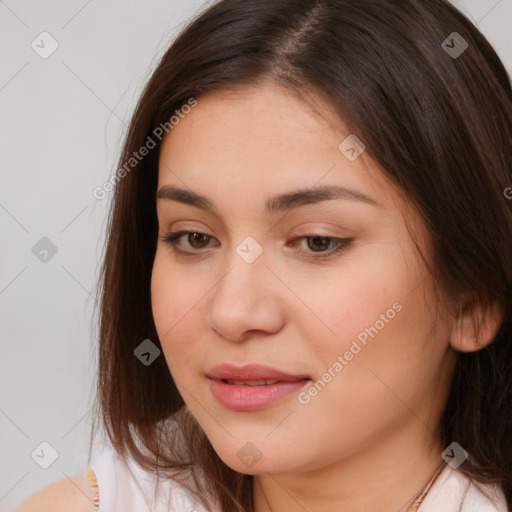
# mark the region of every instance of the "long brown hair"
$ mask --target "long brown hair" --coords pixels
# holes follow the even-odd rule
[[[96,414],[117,453],[133,458],[141,467],[178,479],[189,470],[193,476],[199,499],[207,508],[213,496],[225,511],[252,512],[252,476],[233,471],[218,457],[201,428],[186,408],[163,357],[146,367],[134,355],[134,350],[147,338],[161,349],[152,316],[150,282],[157,239],[156,194],[160,141],[154,130],[162,125],[170,132],[169,119],[189,100],[217,90],[275,82],[300,94],[316,92],[365,144],[367,152],[421,215],[430,235],[433,256],[430,262],[435,285],[461,309],[469,305],[462,297],[483,303],[497,300],[504,306],[504,319],[492,344],[473,353],[459,353],[448,400],[438,430],[445,447],[455,440],[472,456],[458,468],[477,482],[500,484],[512,509],[512,200],[503,192],[512,186],[512,91],[509,75],[490,44],[469,20],[445,0],[221,0],[199,15],[185,28],[162,57],[145,88],[134,113],[119,163],[120,172],[109,217],[108,236],[101,277],[98,396]],[[145,157],[130,160],[150,138],[157,144]]]

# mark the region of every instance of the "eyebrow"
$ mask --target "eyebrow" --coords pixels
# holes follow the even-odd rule
[[[268,199],[265,205],[266,213],[274,213],[288,211],[303,206],[336,199],[341,200],[358,201],[382,208],[382,205],[367,195],[357,190],[341,186],[329,185],[297,190],[282,194]],[[171,200],[186,204],[217,214],[217,209],[214,203],[208,198],[193,191],[169,185],[163,185],[158,191],[156,196],[157,200],[162,199]]]

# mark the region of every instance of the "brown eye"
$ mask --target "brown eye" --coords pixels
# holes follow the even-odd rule
[[[190,234],[189,232],[187,239],[192,247],[197,248],[195,249],[200,249],[206,246],[208,242],[211,237],[208,235],[201,233],[191,232]],[[204,242],[206,239],[206,245]]]
[[[174,251],[178,253],[192,253],[196,252],[199,253],[201,249],[207,247],[209,242],[214,239],[214,238],[209,235],[200,232],[180,231],[181,232],[172,233],[166,236],[161,237],[161,240],[165,243],[169,244]],[[186,239],[187,242],[185,247],[182,246],[182,239]]]
[[[308,247],[314,251],[312,252],[322,252],[329,249],[330,243],[334,239],[327,237],[316,236],[312,237],[307,237],[308,244],[307,242]],[[309,242],[312,241],[312,243]]]
[[[343,239],[335,237],[331,237],[318,235],[312,235],[310,236],[306,236],[293,240],[291,245],[297,245],[297,242],[301,242],[305,241],[305,248],[300,252],[308,254],[313,258],[319,259],[320,258],[326,258],[348,250],[354,240],[353,238],[349,239]]]

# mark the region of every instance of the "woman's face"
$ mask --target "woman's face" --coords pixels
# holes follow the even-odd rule
[[[405,224],[405,215],[422,244],[427,239],[419,218],[399,197],[376,166],[342,129],[337,129],[289,92],[272,86],[240,92],[218,93],[199,98],[196,106],[187,110],[163,142],[160,155],[157,204],[159,235],[151,283],[154,320],[168,366],[184,401],[225,463],[238,472],[256,474],[314,470],[368,451],[369,447],[386,446],[403,434],[403,442],[417,443],[433,430],[445,400],[454,359],[449,347],[451,321],[434,318],[432,279],[416,253]],[[225,363],[238,367],[255,363],[291,374],[292,382],[283,383],[281,376],[274,385],[234,385],[211,379],[213,367]],[[191,232],[174,240],[175,248],[162,238],[182,231]],[[209,204],[189,201],[191,193],[206,197]],[[353,192],[329,192],[326,187],[343,187]],[[183,189],[182,193],[164,193],[164,187]],[[264,379],[265,374],[254,374],[252,380]]]

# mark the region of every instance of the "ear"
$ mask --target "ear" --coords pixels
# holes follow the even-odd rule
[[[450,343],[453,348],[461,352],[475,352],[491,344],[495,337],[504,319],[504,306],[502,302],[494,300],[490,303],[486,303],[476,300],[466,302],[454,322],[452,332],[450,338]]]

